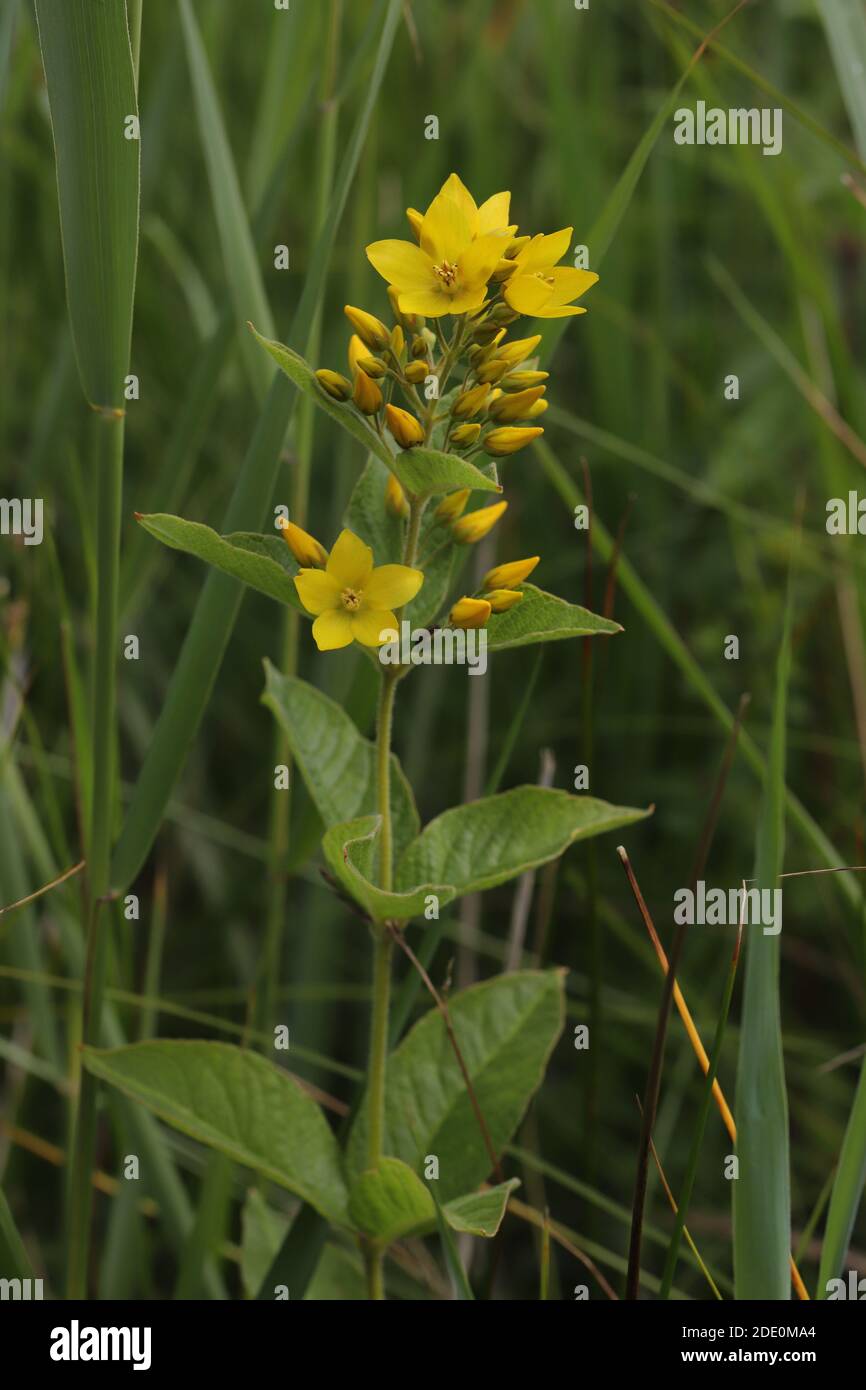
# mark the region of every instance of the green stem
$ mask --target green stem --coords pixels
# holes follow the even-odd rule
[[[368,1167],[375,1168],[382,1158],[384,1140],[386,1069],[388,1042],[391,966],[393,943],[386,924],[377,922],[374,954],[373,993],[368,1077],[369,1119],[367,1159]],[[390,786],[390,755],[394,700],[398,677],[390,671],[382,677],[377,726],[377,778],[378,808],[381,819],[380,840],[380,880],[383,890],[391,891],[393,858]],[[374,1300],[384,1299],[383,1252],[378,1247],[368,1246],[365,1252],[367,1268],[368,1296]]]
[[[101,419],[104,451],[100,449],[97,495],[97,549],[96,640],[93,689],[93,735],[94,761],[85,906],[87,941],[83,994],[83,1042],[88,1045],[100,1045],[108,947],[108,920],[103,907],[108,888],[114,801],[118,584],[123,470],[124,419],[123,415]],[[83,1070],[74,1125],[69,1194],[68,1298],[85,1297],[92,1203],[92,1173],[96,1126],[97,1081]]]

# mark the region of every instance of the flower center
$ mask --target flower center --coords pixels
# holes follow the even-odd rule
[[[354,612],[358,610],[362,601],[362,595],[356,591],[350,588],[346,588],[341,593],[341,601],[346,610],[350,612]]]
[[[445,260],[441,264],[433,266],[436,274],[442,281],[445,286],[449,288],[453,285],[457,277],[458,270],[456,265]]]

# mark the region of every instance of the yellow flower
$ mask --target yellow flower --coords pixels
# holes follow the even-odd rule
[[[393,406],[389,403],[385,407],[386,420],[389,429],[395,440],[400,447],[407,449],[421,443],[424,438],[424,431],[420,423],[415,416],[402,408]]]
[[[522,600],[523,592],[502,588],[488,591],[487,598],[492,612],[497,613],[505,612],[512,608]]]
[[[357,334],[368,348],[379,353],[389,346],[390,336],[387,328],[379,319],[363,310],[347,304],[344,308],[344,313]]]
[[[462,515],[471,494],[471,489],[465,488],[454,492],[444,497],[435,510],[434,515],[438,521],[451,521]]]
[[[302,569],[294,580],[300,600],[308,612],[317,615],[313,624],[313,636],[320,651],[342,648],[355,641],[370,647],[378,647],[385,639],[382,633],[398,629],[394,610],[409,602],[420,590],[424,577],[421,571],[397,564],[374,567],[372,549],[350,530],[343,530],[334,545],[325,569]]]
[[[569,303],[587,291],[600,278],[594,272],[570,267],[561,267],[556,264],[568,250],[571,243],[573,228],[567,228],[550,235],[538,234],[514,256],[516,270],[504,284],[503,295],[508,305],[519,313],[540,318],[556,318],[583,313],[586,309]]]
[[[480,307],[486,298],[487,284],[500,259],[506,228],[480,233],[481,212],[456,175],[452,175],[428,208],[419,226],[419,245],[399,240],[385,240],[372,243],[365,249],[371,264],[397,293],[401,312],[436,317],[448,314],[461,314]],[[501,217],[503,194],[484,204],[484,228]]]
[[[485,575],[481,586],[483,590],[514,589],[518,585],[524,582],[533,571],[539,562],[539,555],[525,559],[504,563],[493,568]]]
[[[479,628],[485,626],[492,610],[490,602],[486,600],[468,597],[463,597],[452,607],[449,617],[449,621],[452,626],[460,628]]]
[[[461,517],[453,523],[452,532],[455,540],[460,543],[472,544],[479,541],[488,534],[508,506],[508,502],[504,500],[490,506],[479,509],[467,515]]]
[[[485,452],[495,457],[503,457],[514,453],[545,432],[542,427],[517,426],[504,426],[493,430],[485,436],[482,446]]]
[[[300,527],[280,517],[278,521],[284,539],[299,565],[304,566],[325,567],[329,555],[320,542]]]
[[[502,247],[508,247],[516,227],[508,225],[510,210],[510,192],[504,191],[491,196],[479,208],[471,194],[457,174],[452,173],[443,185],[440,194],[447,196],[459,205],[473,228],[473,236],[496,234],[503,238]],[[406,214],[413,233],[420,242],[424,216],[414,208],[407,208]]]

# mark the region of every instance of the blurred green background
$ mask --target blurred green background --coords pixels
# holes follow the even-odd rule
[[[387,295],[363,254],[368,241],[406,234],[405,207],[424,208],[453,169],[480,200],[506,187],[521,231],[572,226],[602,279],[553,351],[544,450],[508,461],[509,510],[494,539],[499,558],[540,553],[539,583],[579,603],[587,592],[588,536],[572,523],[589,478],[596,521],[623,540],[612,603],[625,632],[585,653],[572,642],[546,647],[502,784],[536,781],[543,749],[555,757],[554,785],[571,789],[576,764],[589,764],[591,792],[613,802],[657,808],[626,840],[633,865],[663,939],[670,943],[674,889],[687,885],[728,737],[711,692],[731,710],[748,690],[747,733],[766,750],[787,570],[797,557],[787,783],[847,864],[863,863],[866,718],[863,543],[826,536],[825,502],[862,486],[866,93],[865,8],[800,0],[746,6],[692,71],[674,105],[783,107],[784,148],[677,146],[667,102],[701,38],[725,17],[728,1],[688,6],[572,0],[408,0],[329,265],[316,364],[345,371],[346,301],[387,317]],[[28,5],[4,0],[0,29],[0,436],[3,495],[45,497],[46,542],[35,550],[2,539],[3,747],[0,774],[0,902],[16,899],[79,858],[66,648],[86,658],[93,579],[93,423],[80,392],[67,324],[52,143],[36,33]],[[120,663],[121,767],[128,785],[140,767],[205,574],[196,561],[163,549],[136,527],[133,511],[172,511],[218,527],[260,409],[262,379],[246,349],[244,319],[257,317],[220,230],[208,168],[221,136],[195,105],[179,13],[169,0],[144,0],[140,72],[142,201],[132,366],[141,386],[127,419],[121,633],[139,636],[140,660]],[[134,995],[157,994],[165,1006],[155,1019],[138,1002],[118,1001],[129,1033],[231,1038],[254,1024],[265,923],[274,906],[268,833],[274,758],[272,718],[261,706],[262,658],[283,659],[282,618],[264,598],[248,594],[166,822],[137,886],[142,918],[116,924],[116,982]],[[569,1023],[507,1169],[524,1179],[521,1198],[560,1221],[621,1290],[643,1089],[662,981],[610,838],[568,852],[555,873],[539,875],[526,929],[527,957],[568,966]],[[194,1],[275,335],[285,338],[316,243],[327,115],[339,162],[369,79],[382,7],[297,0],[282,14],[269,2]],[[793,1218],[807,1282],[814,1281],[820,1213],[851,1105],[864,1037],[866,942],[856,875],[796,879],[785,891],[781,991],[791,1125]],[[63,1041],[79,1007],[65,919],[77,909],[74,883],[0,924],[5,1191],[50,1280],[57,1272],[66,1119]],[[276,984],[296,1071],[343,1101],[366,1054],[368,935],[318,875],[316,821],[299,781],[292,796],[283,947]],[[433,667],[410,683],[398,710],[395,742],[425,821],[486,781],[521,705],[536,657],[504,652],[485,681]],[[299,414],[273,503],[290,502],[299,448],[311,447],[309,529],[330,545],[363,460],[327,419]],[[171,1297],[176,1271],[159,1224],[132,1208],[120,1232],[103,1197],[97,1210],[113,1297]],[[485,977],[507,959],[515,885],[449,915],[430,973]],[[672,1018],[655,1139],[669,1179],[679,1187],[700,1092],[700,1075],[678,1019]],[[712,1112],[688,1225],[725,1293],[730,1289],[730,1188],[720,1173],[730,1144]],[[751,874],[760,783],[746,757],[735,758],[704,876],[727,888]],[[680,983],[709,1045],[732,944],[722,928],[698,927],[688,936]],[[350,652],[319,657],[302,625],[297,668],[371,727],[376,689],[367,663]],[[510,1218],[495,1279],[498,1297],[537,1297],[538,1232]],[[825,867],[815,843],[791,823],[786,869]],[[554,1249],[554,1295],[591,1280],[566,1249]],[[727,1032],[719,1080],[733,1100],[740,990]],[[236,1245],[247,1173],[234,1172],[223,1234]],[[203,1171],[201,1152],[169,1135],[194,1197]],[[647,1221],[667,1232],[670,1210],[652,1172]],[[707,1297],[703,1277],[682,1259],[675,1284],[688,1297]],[[591,572],[593,607],[602,609],[609,571],[599,548]],[[403,1272],[405,1297],[430,1296],[422,1263]],[[848,1264],[866,1273],[866,1220],[860,1215]],[[643,1265],[658,1276],[665,1249],[649,1232]],[[590,1022],[590,1051],[574,1051],[571,1032]],[[111,1123],[98,1157],[113,1170]],[[273,268],[278,244],[289,247],[290,270]],[[739,660],[724,659],[727,635],[739,637]],[[439,140],[424,138],[428,115],[439,117]],[[728,375],[739,377],[739,399],[724,398]],[[241,1288],[230,1258],[228,1290]]]

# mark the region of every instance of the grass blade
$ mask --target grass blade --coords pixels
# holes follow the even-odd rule
[[[180,0],[180,15],[194,97],[202,149],[204,153],[226,276],[231,291],[237,324],[242,326],[249,320],[268,327],[263,330],[269,338],[275,335],[272,316],[264,288],[233,158],[200,32],[189,0]],[[273,376],[272,366],[242,328],[241,347],[250,382],[259,399],[263,399]]]
[[[122,411],[124,379],[129,363],[138,242],[139,165],[140,141],[132,121],[138,122],[136,91],[124,0],[109,0],[95,8],[88,0],[37,0],[35,5],[53,129],[68,305],[73,339],[85,396],[94,408]]]

